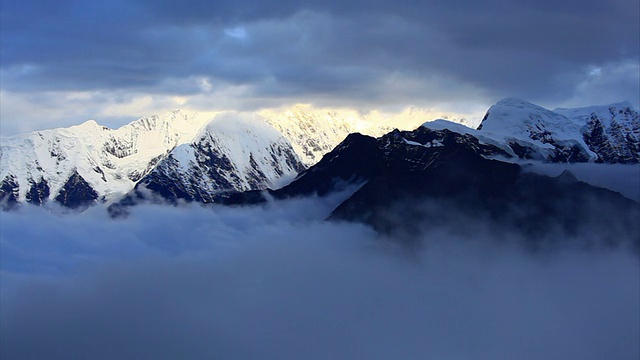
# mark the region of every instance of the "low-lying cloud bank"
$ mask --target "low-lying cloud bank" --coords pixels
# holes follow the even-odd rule
[[[640,263],[636,253],[623,249],[601,249],[589,252],[569,249],[532,254],[517,246],[491,241],[497,227],[479,224],[477,233],[457,232],[453,223],[420,234],[426,246],[410,250],[379,236],[363,225],[322,221],[337,203],[337,199],[311,199],[281,202],[253,208],[137,206],[127,220],[110,220],[104,209],[94,208],[77,216],[55,216],[37,208],[25,207],[15,213],[1,213],[0,358],[7,359],[239,358],[308,359],[343,358],[398,359],[428,358],[545,359],[636,359],[640,354]]]
[[[522,166],[524,170],[536,173],[555,177],[559,175],[565,170],[569,170],[576,178],[593,186],[605,188],[617,192],[630,199],[640,202],[640,165],[636,164],[610,164],[588,163],[547,163],[531,161],[516,161]]]

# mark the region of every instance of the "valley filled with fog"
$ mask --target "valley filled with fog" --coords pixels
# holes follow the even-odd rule
[[[480,215],[476,218],[448,216],[452,223],[423,227],[420,233],[380,235],[362,224],[324,221],[336,205],[349,196],[349,192],[337,195],[272,202],[252,207],[139,205],[124,219],[111,219],[100,205],[76,215],[62,215],[29,205],[1,215],[1,358],[93,359],[136,358],[253,358],[276,359],[377,358],[596,359],[633,359],[639,356],[640,320],[640,266],[637,249],[625,247],[598,247],[562,246],[591,239],[564,239],[568,234],[557,234],[556,245],[533,252],[519,244],[519,234],[506,232]]]

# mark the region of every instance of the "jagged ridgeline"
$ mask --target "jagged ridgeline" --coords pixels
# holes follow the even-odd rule
[[[70,208],[82,208],[102,201],[116,207],[133,205],[141,201],[242,202],[249,198],[260,199],[253,191],[279,188],[301,173],[297,180],[277,194],[328,193],[333,189],[327,182],[309,180],[310,175],[325,171],[327,161],[342,165],[331,169],[329,180],[356,181],[359,177],[369,182],[373,173],[388,174],[429,170],[429,179],[415,178],[418,183],[430,184],[429,188],[439,187],[431,179],[443,177],[464,187],[470,181],[468,175],[457,174],[449,163],[462,163],[469,158],[445,154],[470,151],[486,160],[491,158],[535,160],[545,162],[583,162],[636,164],[640,162],[640,121],[638,112],[627,103],[572,109],[548,110],[518,99],[505,99],[490,108],[477,130],[445,120],[427,122],[413,131],[391,132],[389,126],[343,116],[338,112],[307,113],[302,111],[262,114],[222,113],[210,120],[175,112],[160,116],[145,117],[116,130],[105,128],[92,121],[71,128],[42,131],[2,139],[0,200],[4,209],[30,203],[39,205],[54,202]],[[358,142],[369,143],[369,150],[353,154],[321,158],[325,154],[352,146],[357,137],[345,137],[357,131],[374,136]],[[432,173],[434,166],[447,170],[452,174]],[[490,169],[493,164],[478,160]],[[387,160],[390,155],[399,162]],[[364,169],[358,174],[352,169]]]
[[[41,204],[56,203],[66,207],[81,209],[96,203],[114,203],[131,194],[144,193],[162,199],[210,202],[223,193],[276,187],[316,162],[349,134],[357,131],[379,136],[390,130],[386,125],[369,123],[340,112],[314,111],[303,108],[295,108],[286,112],[244,113],[222,113],[212,118],[191,115],[178,111],[159,116],[144,117],[118,129],[110,129],[89,121],[79,126],[34,132],[2,139],[0,158],[0,201],[4,210],[24,203]]]

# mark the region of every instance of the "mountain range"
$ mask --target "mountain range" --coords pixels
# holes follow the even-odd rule
[[[625,243],[630,239],[636,251],[640,251],[640,204],[614,191],[593,186],[579,180],[567,170],[555,178],[526,171],[519,164],[504,160],[512,156],[505,145],[498,146],[484,142],[475,137],[446,129],[434,130],[424,126],[413,131],[395,131],[378,138],[353,133],[318,163],[302,173],[295,181],[277,190],[241,192],[220,201],[230,205],[241,205],[261,203],[273,199],[283,199],[314,195],[322,196],[342,190],[351,184],[356,190],[332,212],[328,219],[337,221],[362,222],[371,226],[380,233],[399,235],[404,242],[420,238],[413,236],[426,228],[455,224],[458,231],[475,232],[478,224],[496,224],[525,240],[527,245],[535,249],[545,246],[545,242],[559,234],[571,235],[570,238],[597,238],[598,243],[613,244]],[[459,219],[476,219],[477,223],[471,224],[462,223]]]
[[[116,130],[105,128],[92,121],[71,128],[42,131],[2,139],[0,166],[0,201],[4,210],[25,202],[40,205],[55,202],[65,207],[81,209],[96,203],[107,203],[113,215],[126,213],[126,208],[141,202],[187,202],[245,204],[265,201],[266,197],[283,198],[315,194],[323,196],[349,184],[356,184],[359,188],[333,211],[330,219],[365,221],[381,232],[399,228],[411,232],[416,219],[441,219],[446,214],[428,206],[398,206],[402,199],[438,199],[438,204],[503,220],[526,234],[536,234],[550,218],[568,231],[577,231],[575,218],[603,221],[592,216],[594,202],[605,208],[623,209],[630,214],[638,214],[638,204],[612,191],[594,187],[578,181],[569,172],[555,178],[523,172],[517,161],[522,159],[553,163],[581,163],[640,164],[640,115],[629,103],[623,103],[574,109],[556,109],[552,111],[519,99],[509,98],[492,105],[476,130],[447,120],[428,121],[412,130],[391,130],[387,124],[377,124],[353,118],[341,118],[338,113],[306,113],[302,111],[266,114],[222,113],[209,120],[190,116],[179,111],[160,116],[145,117]],[[638,228],[625,217],[619,228]],[[526,211],[507,211],[516,203]],[[572,211],[565,211],[568,203]]]
[[[335,112],[313,111],[303,108],[290,111],[246,114],[233,112],[221,113],[212,119],[177,111],[160,116],[143,117],[118,129],[108,129],[91,120],[74,127],[40,131],[3,138],[0,144],[0,202],[5,210],[24,202],[39,205],[54,202],[69,208],[83,208],[95,203],[111,203],[118,200],[137,187],[159,189],[160,184],[167,185],[171,190],[161,191],[161,195],[206,202],[219,192],[238,191],[274,187],[316,162],[350,133],[357,131],[379,136],[389,130],[387,125],[370,123]]]

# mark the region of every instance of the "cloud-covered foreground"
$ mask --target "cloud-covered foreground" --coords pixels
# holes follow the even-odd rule
[[[323,222],[336,200],[305,199],[252,208],[136,207],[128,220],[108,220],[105,210],[96,208],[77,216],[57,216],[27,206],[16,213],[1,213],[1,359],[59,359],[200,358],[349,359],[485,358],[490,359],[633,359],[638,357],[640,332],[640,266],[637,254],[622,250],[579,251],[567,249],[553,253],[531,254],[520,248],[488,241],[488,230],[480,227],[472,239],[443,227],[423,234],[427,245],[415,252],[393,244],[362,225]]]

